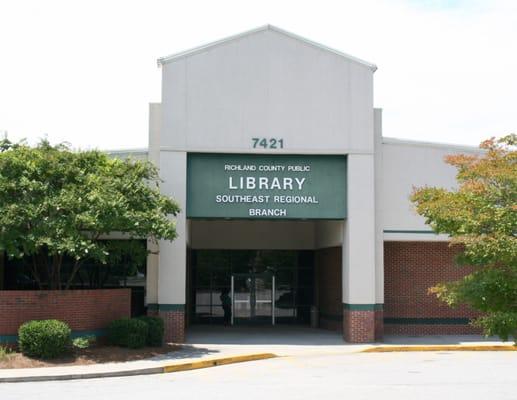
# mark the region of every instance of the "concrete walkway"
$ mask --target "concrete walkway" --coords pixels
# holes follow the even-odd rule
[[[425,345],[507,345],[512,343],[498,341],[496,338],[486,339],[479,336],[430,336],[422,337],[390,336],[386,337],[384,343],[370,344],[349,344],[344,342],[340,333],[304,327],[278,326],[272,327],[246,327],[199,326],[190,328],[187,335],[187,343],[181,350],[154,357],[147,360],[75,366],[15,369],[0,369],[0,382],[8,380],[41,380],[72,379],[161,373],[167,367],[225,358],[249,356],[266,353],[272,353],[281,357],[330,354],[337,355],[353,354],[376,346]]]
[[[187,335],[187,342],[195,346],[204,346],[224,352],[228,351],[271,352],[281,356],[289,356],[312,353],[352,353],[370,347],[372,344],[351,344],[344,342],[341,333],[337,332],[300,326],[286,326],[278,325],[257,328],[252,326],[236,327],[212,326],[198,326],[190,328]]]
[[[271,352],[280,356],[291,356],[311,354],[340,354],[355,353],[378,346],[387,347],[414,346],[512,346],[514,342],[504,342],[495,337],[488,338],[478,335],[445,335],[423,336],[403,336],[385,335],[383,343],[357,344],[351,344],[343,341],[341,333],[337,332],[300,326],[281,326],[252,327],[195,326],[190,329],[187,336],[187,342],[195,346],[205,346],[223,352],[245,351],[250,352]]]
[[[497,337],[490,337],[486,338],[479,335],[442,335],[420,336],[403,336],[385,335],[383,344],[386,345],[462,345],[512,345],[515,343],[511,341],[506,342],[502,341]]]

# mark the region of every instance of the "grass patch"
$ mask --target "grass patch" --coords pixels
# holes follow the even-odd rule
[[[9,347],[0,345],[0,361],[3,361],[8,359],[9,357],[13,352],[14,351],[10,348]]]

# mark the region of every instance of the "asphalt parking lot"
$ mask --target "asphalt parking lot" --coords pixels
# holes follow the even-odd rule
[[[54,382],[14,383],[0,384],[0,400],[89,399],[204,399],[302,399],[333,398],[371,399],[377,396],[384,400],[421,399],[492,399],[517,399],[517,352],[415,352],[411,353],[343,353],[339,354],[313,353],[184,372],[157,375]]]

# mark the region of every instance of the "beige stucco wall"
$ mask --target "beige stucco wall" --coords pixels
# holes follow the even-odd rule
[[[263,152],[263,150],[251,148],[251,137],[282,137],[286,146],[275,153],[338,153],[371,152],[373,148],[373,70],[364,65],[270,29],[264,29],[168,62],[163,65],[162,99],[163,121],[161,144],[163,149],[216,152]]]
[[[263,29],[163,61],[162,103],[151,105],[150,141],[149,158],[158,161],[163,182],[162,191],[176,198],[184,211],[186,207],[186,156],[187,152],[301,154],[348,154],[347,221],[187,221],[183,210],[177,219],[179,238],[172,243],[160,243],[160,255],[152,260],[160,266],[156,275],[159,302],[183,304],[185,300],[185,270],[186,248],[226,248],[315,249],[342,245],[343,299],[345,303],[370,304],[383,302],[383,241],[388,240],[448,240],[446,236],[429,234],[430,229],[415,212],[409,198],[413,186],[429,185],[455,188],[455,170],[443,162],[444,155],[462,152],[478,152],[473,148],[411,142],[382,138],[382,111],[373,109],[373,69],[355,60],[273,29]],[[284,148],[275,150],[253,149],[252,137],[280,138],[284,139]]]
[[[385,240],[409,240],[438,241],[447,240],[446,235],[437,235],[422,233],[431,230],[426,224],[424,218],[417,214],[409,199],[414,187],[429,186],[436,186],[451,189],[456,188],[456,169],[443,161],[446,155],[462,153],[479,154],[480,150],[473,147],[454,146],[441,144],[423,143],[384,138],[382,145],[382,159],[380,173],[382,177],[380,202],[382,223]]]
[[[299,154],[345,154],[349,156],[348,221],[187,221],[184,212],[177,217],[178,238],[172,243],[160,242],[158,297],[159,303],[185,304],[185,265],[187,244],[197,248],[225,248],[314,249],[341,245],[345,240],[343,264],[347,281],[344,302],[375,303],[375,226],[373,80],[374,67],[271,28],[266,28],[171,59],[163,63],[161,124],[158,135],[151,133],[152,153],[157,147],[155,138],[159,136],[159,158],[163,192],[173,196],[185,211],[186,201],[186,156],[187,152]],[[252,137],[283,138],[285,148],[274,150],[252,148]]]

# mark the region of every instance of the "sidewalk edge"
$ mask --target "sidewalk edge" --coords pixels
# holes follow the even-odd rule
[[[511,345],[423,345],[408,345],[406,346],[378,346],[365,349],[359,352],[366,353],[374,353],[397,352],[415,352],[438,351],[517,351],[517,346]]]
[[[167,365],[158,367],[142,368],[129,370],[125,370],[101,372],[81,373],[54,375],[23,376],[21,377],[0,377],[0,383],[40,382],[45,381],[59,381],[64,380],[87,379],[117,377],[158,374],[185,371],[244,362],[268,359],[279,357],[275,354],[271,353],[258,353],[254,354],[242,355],[237,356],[216,358],[191,362]]]

